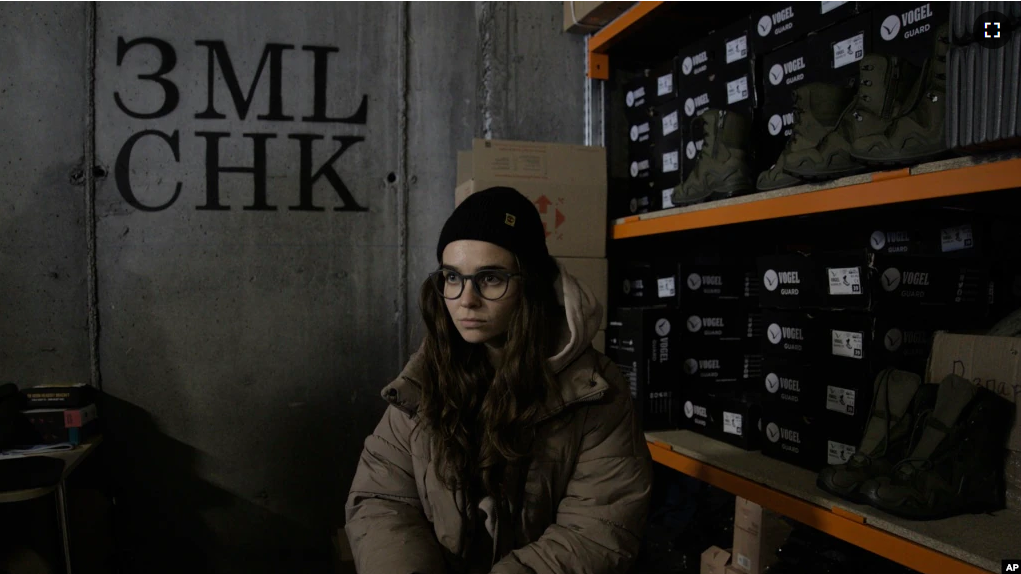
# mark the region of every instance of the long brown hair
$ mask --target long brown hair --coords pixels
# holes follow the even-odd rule
[[[466,343],[456,329],[442,298],[428,278],[420,289],[420,305],[427,330],[423,351],[427,373],[422,385],[421,413],[433,432],[433,449],[439,475],[447,487],[471,489],[476,483],[485,493],[506,500],[505,483],[508,469],[529,455],[534,437],[534,424],[548,398],[559,391],[547,359],[553,354],[561,315],[554,286],[558,271],[551,257],[544,261],[517,260],[522,276],[511,281],[519,281],[520,300],[510,320],[501,366],[497,370],[489,363],[485,345]]]

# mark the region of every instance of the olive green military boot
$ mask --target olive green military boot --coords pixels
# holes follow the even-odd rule
[[[697,157],[695,166],[679,188],[675,189],[672,202],[677,205],[693,204],[706,200],[717,200],[749,192],[754,189],[751,176],[750,155],[751,120],[742,114],[731,111],[709,109],[696,120],[704,123],[704,144]]]
[[[934,408],[923,424],[909,456],[893,467],[888,475],[867,481],[860,489],[870,505],[894,515],[915,520],[933,520],[965,513],[982,513],[1000,509],[1004,506],[1004,463],[1006,455],[1006,441],[1013,423],[1014,405],[1006,399],[957,375],[950,374],[940,383]]]
[[[849,123],[850,131],[847,138],[851,141],[851,156],[863,153],[870,149],[876,138],[885,138],[888,130],[896,120],[912,107],[913,102],[909,101],[913,90],[917,91],[917,80],[920,74],[919,68],[901,58],[887,56],[880,54],[868,54],[859,63],[859,83],[857,93],[849,111],[854,121]]]
[[[756,189],[760,191],[766,191],[788,187],[800,184],[802,180],[794,176],[787,173],[784,169],[786,165],[786,155],[782,152],[774,165],[767,170],[760,173],[757,178],[756,185]]]
[[[823,468],[817,479],[817,485],[824,490],[853,502],[868,504],[859,489],[867,480],[890,474],[894,465],[906,457],[911,448],[911,438],[919,420],[932,409],[936,398],[937,385],[923,385],[918,374],[892,369],[887,369],[876,375],[872,408],[863,438],[856,452],[847,463]]]
[[[946,61],[949,44],[949,24],[943,24],[936,30],[933,54],[924,64],[922,73],[908,96],[906,114],[896,118],[886,133],[862,137],[854,141],[851,153],[859,161],[871,164],[884,165],[914,164],[937,158],[948,150],[945,133],[946,95]]]
[[[849,135],[852,127],[849,122],[854,122],[850,109],[854,102],[855,92],[851,89],[820,83],[814,83],[797,88],[794,93],[795,124],[789,147],[785,152],[785,172],[800,179],[811,180],[831,179],[859,172],[865,168],[851,158]]]

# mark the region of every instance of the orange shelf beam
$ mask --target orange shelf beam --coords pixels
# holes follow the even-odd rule
[[[845,511],[838,513],[815,505],[675,452],[667,445],[654,441],[648,441],[653,461],[752,501],[773,511],[925,574],[989,574],[987,571],[910,541],[864,524],[864,518]]]
[[[590,79],[609,80],[609,51],[614,45],[635,31],[634,25],[650,16],[666,2],[659,1],[641,1],[607,25],[603,29],[591,36],[588,45],[588,67],[587,74]]]
[[[873,174],[871,182],[793,195],[750,201],[743,203],[647,219],[629,220],[613,225],[612,238],[620,239],[763,220],[961,195],[1021,187],[1021,158],[1001,161],[942,171],[910,175],[907,169]]]

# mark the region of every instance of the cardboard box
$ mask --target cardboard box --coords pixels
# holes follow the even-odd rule
[[[942,220],[904,213],[866,229],[867,237],[861,237],[860,242],[868,244],[868,248],[877,254],[894,255],[938,255],[950,257],[966,257],[979,255],[984,244],[984,228],[966,217],[953,220]]]
[[[653,119],[649,117],[639,117],[632,120],[629,124],[629,146],[650,145],[653,134]]]
[[[563,31],[572,33],[587,34],[597,31],[632,7],[634,2],[575,1],[574,1],[564,1],[563,6]]]
[[[811,417],[798,413],[772,407],[768,404],[763,406],[762,419],[762,432],[764,436],[762,447],[763,454],[816,472],[825,466],[846,463],[854,453],[860,443],[864,430],[864,426],[850,425],[829,425],[823,417]]]
[[[724,574],[724,570],[729,562],[730,558],[730,552],[715,546],[710,546],[701,556],[700,574]]]
[[[938,383],[949,374],[955,373],[1004,397],[1017,405],[1021,404],[1021,344],[1021,338],[953,334],[939,331],[934,338],[926,379],[930,383]],[[1016,453],[1021,451],[1021,409],[1019,407],[1007,445],[1010,450]]]
[[[757,4],[750,17],[750,25],[754,27],[754,32],[751,36],[753,53],[762,54],[769,53],[784,45],[797,40],[812,32],[820,30],[854,14],[859,10],[856,2],[772,2]]]
[[[754,111],[759,104],[761,98],[756,87],[756,78],[752,61],[745,59],[740,61],[724,66],[717,75],[718,80],[716,86],[720,93],[714,100],[720,102],[719,107],[744,114],[750,119],[753,117]]]
[[[605,148],[571,145],[474,139],[471,160],[472,178],[458,186],[454,196],[456,205],[471,193],[495,186],[513,186],[536,204],[546,229],[549,252],[552,256],[605,258],[607,205],[606,157]]]
[[[762,314],[758,309],[750,309],[731,302],[723,302],[714,304],[705,303],[691,306],[682,303],[681,308],[685,321],[682,341],[685,346],[703,346],[721,342],[732,341],[739,342],[748,341],[753,342],[763,337],[764,333]]]
[[[760,574],[778,561],[777,550],[784,544],[792,529],[779,515],[763,509],[755,503],[737,496],[736,500],[735,523],[732,556],[732,564],[728,568],[742,574]]]
[[[677,295],[676,275],[677,263],[670,260],[644,261],[631,260],[615,264],[611,270],[611,304],[620,307],[676,307]]]
[[[891,2],[877,4],[873,10],[873,34],[876,52],[905,59],[917,65],[921,66],[925,59],[932,56],[936,31],[941,24],[949,21],[949,4],[942,2]]]
[[[576,258],[558,257],[557,260],[563,264],[568,273],[576,278],[583,284],[591,289],[596,298],[603,307],[603,318],[600,324],[601,330],[606,328],[609,311],[608,300],[608,260],[599,258]]]
[[[695,84],[703,84],[709,82],[708,78],[712,76],[718,71],[719,43],[713,37],[706,37],[680,49],[678,56],[678,81],[683,91],[685,86]]]
[[[472,178],[472,168],[471,161],[472,155],[471,151],[457,151],[457,166],[456,185],[461,185]]]
[[[645,430],[677,429],[678,417],[678,385],[680,369],[679,338],[681,328],[681,320],[675,309],[630,309],[618,308],[612,313],[606,332],[607,356],[616,363],[622,374],[629,382],[637,414]]]
[[[653,149],[653,190],[659,190],[676,187],[682,183],[682,155],[680,138],[668,138],[658,142]]]
[[[654,153],[650,145],[629,145],[628,150],[629,172],[632,184],[637,184],[644,185],[651,181],[654,173]]]

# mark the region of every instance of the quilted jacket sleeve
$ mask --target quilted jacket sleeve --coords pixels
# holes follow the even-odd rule
[[[628,572],[636,558],[644,532],[652,482],[652,463],[647,444],[636,420],[628,387],[614,364],[601,357],[603,375],[613,392],[605,400],[587,407],[585,433],[574,472],[558,508],[556,520],[537,541],[510,553],[493,568],[492,574],[604,574]]]
[[[391,406],[387,410],[374,432],[366,439],[346,506],[346,533],[354,555],[357,571],[363,574],[443,574],[446,570],[443,557],[431,525],[425,517],[416,485],[409,442],[414,423],[406,414]]]

